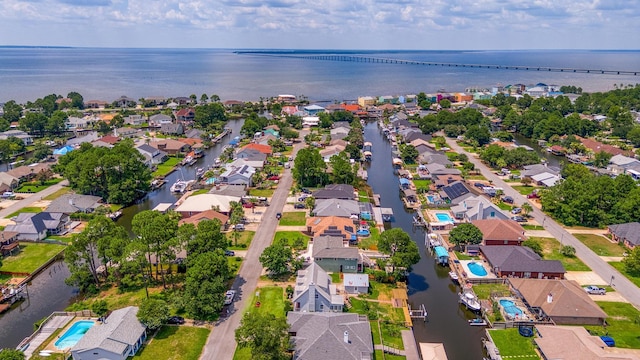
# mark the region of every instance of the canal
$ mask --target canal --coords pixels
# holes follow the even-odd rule
[[[566,157],[558,156],[554,155],[544,149],[538,145],[536,141],[513,132],[514,142],[519,145],[525,145],[531,147],[535,153],[551,167],[557,168],[561,169],[566,161]]]
[[[408,280],[409,300],[413,309],[424,304],[428,313],[428,321],[415,320],[413,329],[417,342],[426,342],[443,343],[449,359],[464,360],[477,360],[483,358],[481,339],[484,335],[484,327],[469,326],[467,320],[476,317],[457,302],[459,289],[448,277],[449,268],[437,265],[433,257],[428,254],[424,244],[425,231],[414,227],[412,221],[413,214],[405,210],[399,191],[399,181],[393,170],[391,147],[380,132],[376,123],[368,123],[365,127],[365,140],[372,142],[373,157],[368,169],[368,182],[374,193],[381,195],[381,206],[393,209],[395,221],[391,226],[401,228],[407,232],[417,244],[422,256],[421,261],[414,266]]]
[[[0,348],[14,348],[26,337],[32,334],[34,330],[33,324],[54,312],[63,310],[72,303],[77,295],[77,290],[65,284],[64,280],[69,276],[69,271],[63,261],[57,261],[34,278],[28,288],[29,298],[4,314],[0,316]],[[116,223],[131,231],[131,221],[134,215],[141,211],[152,209],[160,203],[175,203],[181,195],[171,193],[170,186],[179,179],[194,180],[197,167],[208,167],[221,152],[223,147],[235,136],[239,135],[244,120],[230,120],[226,126],[232,130],[232,135],[226,136],[217,144],[204,151],[205,156],[201,158],[192,166],[186,166],[168,175],[166,184],[161,188],[151,192],[140,202],[123,209],[123,214]]]

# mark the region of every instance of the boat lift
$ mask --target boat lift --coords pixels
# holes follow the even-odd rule
[[[409,306],[409,314],[412,319],[421,319],[426,322],[428,314],[427,312],[424,304],[422,304],[416,309],[411,309]]]

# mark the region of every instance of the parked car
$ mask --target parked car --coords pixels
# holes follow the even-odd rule
[[[244,231],[245,229],[245,225],[241,223],[234,225],[234,230],[237,231]]]
[[[282,214],[281,213],[277,213],[276,216],[277,219],[280,220],[282,216]]]
[[[298,202],[300,203],[295,203],[294,206],[295,209],[302,209],[306,208],[306,205],[304,203]]]
[[[477,182],[473,184],[473,186],[478,188],[480,189],[484,189],[482,188],[486,187],[486,185],[482,183]]]
[[[7,191],[2,194],[2,198],[6,198],[6,199],[14,197],[15,195],[14,193],[10,191]]]
[[[224,254],[226,255],[224,256],[235,256],[235,252],[230,250],[225,250]]]
[[[268,176],[268,180],[272,181],[276,181],[279,180],[279,176],[277,175],[273,175],[269,177]]]
[[[304,202],[309,195],[303,194],[302,196],[298,198],[299,203],[300,202]]]
[[[167,321],[168,324],[173,324],[180,325],[185,323],[185,319],[183,317],[179,316],[171,316],[173,317],[169,317]]]
[[[517,208],[513,208],[511,211],[512,214],[520,214],[522,212],[522,208],[516,207]]]
[[[502,199],[503,202],[507,203],[512,204],[514,203],[514,199],[510,196],[503,196]]]
[[[532,193],[527,195],[527,198],[531,199],[535,198],[539,198],[539,196],[537,192],[535,191],[533,192]]]
[[[306,188],[302,188],[301,191],[301,192],[305,194],[309,194],[309,196],[312,192],[308,189]]]
[[[232,290],[228,290],[225,295],[224,305],[230,305],[233,301],[235,297],[236,291]]]
[[[253,208],[254,206],[254,204],[250,202],[246,202],[241,205],[245,208]]]
[[[527,222],[527,218],[526,220],[523,216],[514,216],[510,218],[512,219],[510,220],[513,220],[519,222]]]
[[[607,291],[603,288],[596,286],[592,285],[584,288],[585,290],[588,294],[599,295],[604,295],[606,292]]]

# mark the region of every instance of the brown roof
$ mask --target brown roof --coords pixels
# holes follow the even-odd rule
[[[11,231],[2,231],[0,234],[1,235],[1,239],[0,241],[5,240],[9,240],[19,235],[19,232]]]
[[[97,140],[100,141],[101,141],[105,143],[113,145],[120,141],[120,139],[121,138],[110,135],[107,135]]]
[[[612,145],[604,144],[600,142],[590,138],[583,138],[576,136],[585,147],[590,150],[596,153],[603,151],[612,155],[618,155],[633,156],[633,152],[631,151],[621,149]]]
[[[526,302],[533,307],[540,307],[551,318],[557,317],[570,318],[593,318],[606,319],[607,315],[589,296],[586,292],[575,280],[532,279],[520,278],[510,278],[509,280],[512,287],[518,290]],[[549,303],[549,295],[551,295],[551,300]]]
[[[190,108],[185,108],[177,111],[176,116],[188,116],[194,113],[194,110]]]
[[[345,237],[349,238],[353,234],[355,234],[355,226],[353,220],[346,218],[334,216],[328,216],[326,217],[314,217],[307,219],[306,226],[311,229],[311,231],[315,236],[319,236],[324,235],[325,231],[333,229],[338,231]]]
[[[395,110],[396,108],[397,107],[391,104],[385,104],[380,106],[379,105],[378,109],[383,111],[386,110]]]
[[[228,216],[218,212],[214,210],[208,210],[203,212],[198,213],[190,217],[179,220],[179,225],[188,224],[192,224],[197,226],[200,221],[217,219],[221,221],[222,224],[226,224],[230,218]]]
[[[265,154],[269,155],[273,152],[271,146],[262,144],[250,143],[243,147],[242,150],[249,149],[253,149]]]
[[[492,240],[527,240],[524,234],[525,230],[520,224],[513,220],[493,219],[485,219],[483,220],[476,220],[472,221],[472,224],[479,228],[483,235],[483,241]]]
[[[204,142],[200,139],[194,138],[179,138],[178,141],[185,143],[193,147],[194,146],[196,145],[200,145]]]
[[[37,174],[43,171],[50,169],[51,164],[43,163],[38,163],[33,166],[21,166],[10,170],[6,172],[8,174],[14,177],[19,179],[30,175],[31,174]]]
[[[170,150],[177,151],[181,150],[184,146],[187,146],[187,144],[183,142],[177,140],[169,139],[162,139],[160,140],[150,141],[149,145],[157,149],[164,150]]]
[[[535,337],[534,341],[546,359],[581,360],[608,360],[637,359],[638,350],[614,348],[607,348],[599,336],[590,334],[584,327],[574,326],[565,326],[537,325],[536,328],[541,336]]]

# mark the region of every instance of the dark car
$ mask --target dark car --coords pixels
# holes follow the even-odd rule
[[[300,202],[304,202],[305,201],[307,197],[309,197],[308,195],[304,195],[298,198],[299,203]]]
[[[477,182],[472,185],[478,188],[483,189],[485,186],[486,188],[486,185],[482,183]]]
[[[302,209],[306,208],[305,204],[303,203],[296,203],[295,205],[294,203],[294,208],[297,209]]]
[[[306,188],[302,188],[301,191],[302,193],[307,194],[311,194],[312,192],[308,189]]]
[[[527,222],[527,219],[522,216],[514,216],[512,217],[511,218],[511,219],[517,222]]]
[[[276,217],[278,220],[281,219],[282,215],[281,213],[277,213],[276,216]]]
[[[502,199],[503,202],[507,203],[512,204],[514,203],[514,199],[510,196],[504,196]]]
[[[185,323],[185,319],[183,317],[179,316],[171,316],[167,321],[168,324],[175,324],[180,325]]]
[[[226,257],[227,256],[235,256],[235,252],[233,251],[227,250],[226,249],[224,253]]]

